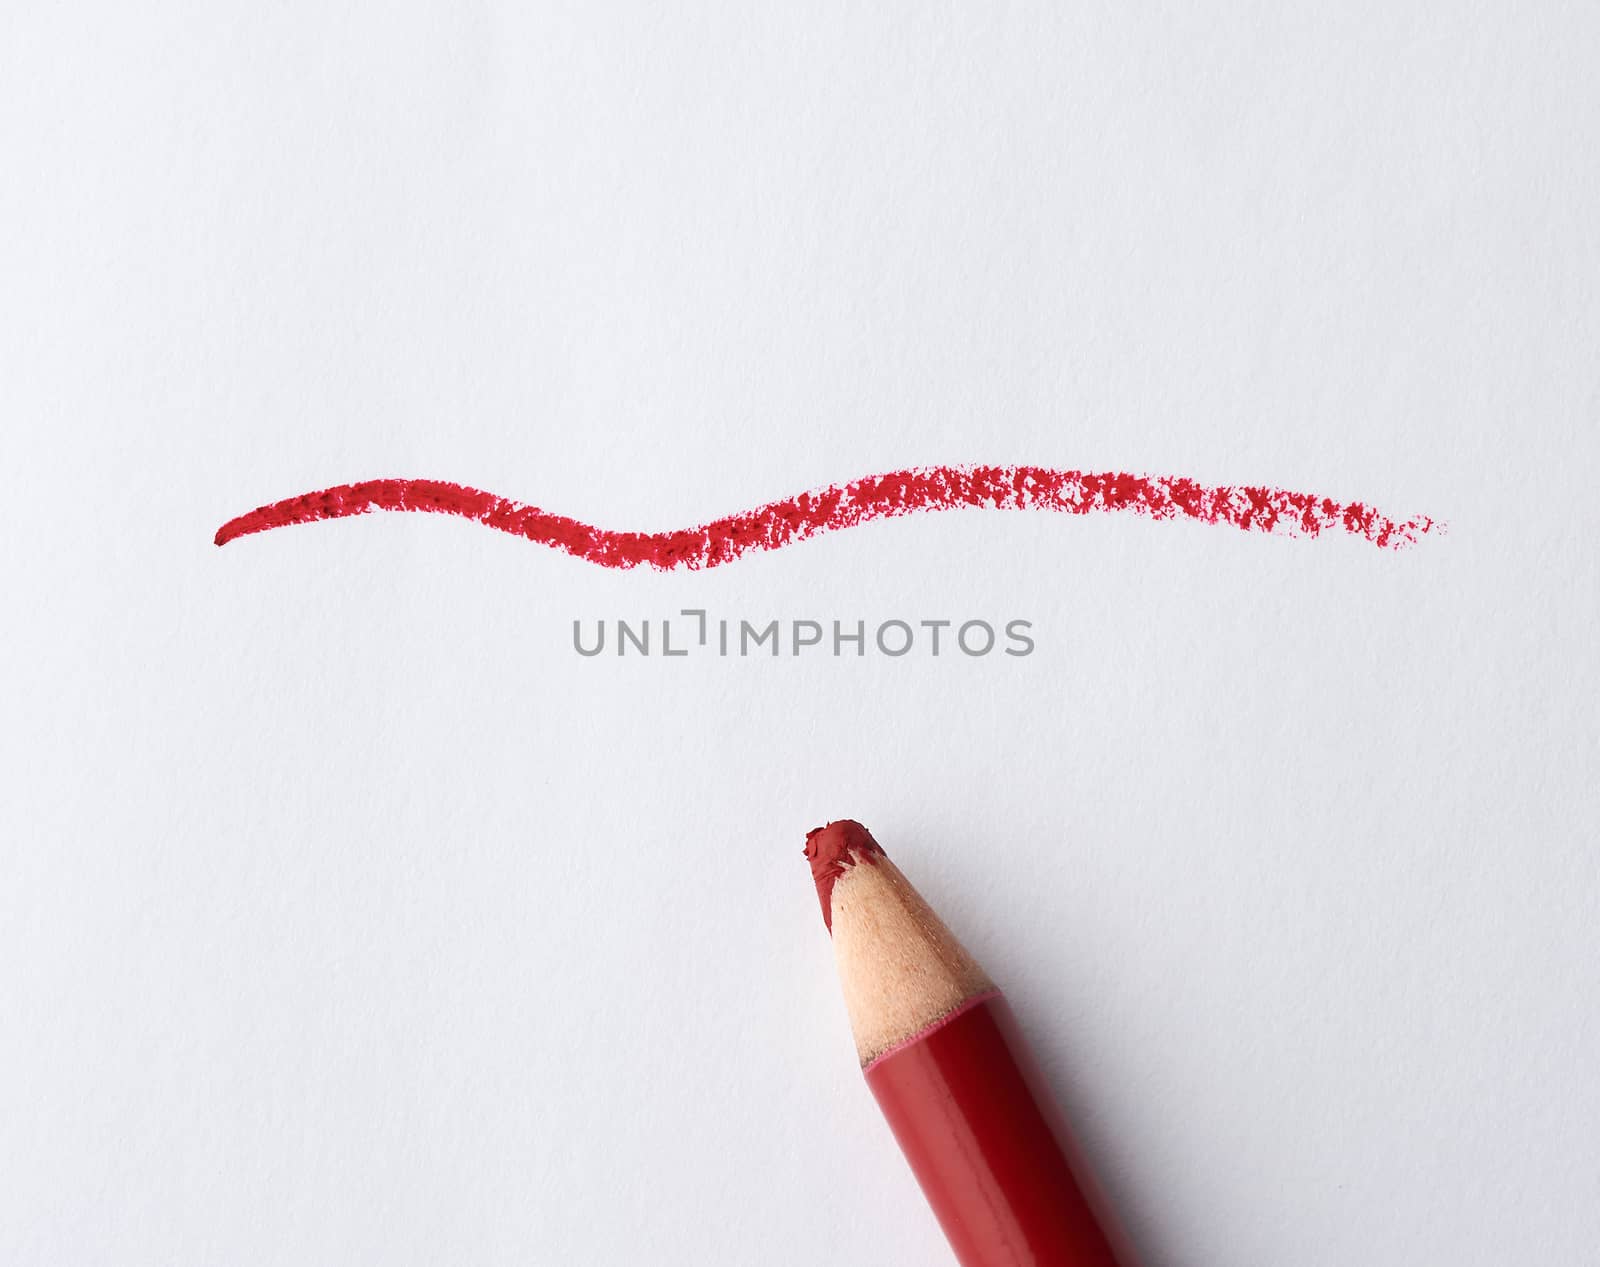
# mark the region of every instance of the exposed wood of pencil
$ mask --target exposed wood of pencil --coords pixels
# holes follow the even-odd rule
[[[858,1054],[863,1066],[923,1031],[970,1000],[994,991],[992,982],[893,863],[880,854],[869,863],[850,866],[837,878],[832,891],[832,939],[838,971]]]

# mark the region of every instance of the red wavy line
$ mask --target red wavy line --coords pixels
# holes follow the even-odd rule
[[[1157,520],[1190,519],[1279,535],[1315,537],[1326,531],[1343,531],[1385,548],[1402,547],[1443,526],[1424,515],[1398,521],[1365,504],[1263,486],[1209,486],[1184,477],[1082,472],[1030,466],[940,466],[904,470],[825,487],[688,529],[658,532],[613,531],[454,483],[420,479],[383,479],[343,485],[276,502],[230,520],[215,533],[216,545],[268,529],[383,510],[435,512],[457,515],[609,568],[703,569],[731,562],[749,551],[777,549],[812,536],[883,518],[966,507],[1050,511],[1072,514],[1125,510]]]

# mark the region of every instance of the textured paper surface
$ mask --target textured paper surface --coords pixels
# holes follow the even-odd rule
[[[1600,349],[1600,24],[1585,6],[832,6],[196,5],[23,5],[0,42],[0,458],[5,470],[0,836],[0,1260],[15,1264],[946,1262],[944,1246],[859,1078],[800,845],[826,817],[862,818],[1007,990],[1149,1266],[1590,1264],[1600,1232],[1600,754],[1596,481]],[[221,522],[270,499],[381,474],[454,479],[613,527],[676,528],[835,480],[929,462],[1023,462],[1279,484],[1448,520],[1449,534],[1394,554],[1345,537],[1294,543],[1193,524],[972,511],[869,525],[700,574],[611,573],[457,520],[387,513],[211,545]],[[738,620],[1031,619],[1031,657],[578,657],[571,622],[669,617],[687,607]]]

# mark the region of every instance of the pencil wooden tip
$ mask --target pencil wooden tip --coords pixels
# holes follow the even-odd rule
[[[805,846],[832,946],[859,1059],[863,1067],[947,1017],[972,1000],[995,992],[993,984],[860,822],[840,820],[809,832]]]
[[[864,826],[855,820],[834,820],[807,833],[804,853],[810,864],[826,928],[832,931],[832,894],[836,881],[849,868],[863,861],[873,866],[885,853]]]

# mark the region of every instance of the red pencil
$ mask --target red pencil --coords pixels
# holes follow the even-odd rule
[[[863,1074],[963,1267],[1137,1267],[1109,1220],[1029,1054],[1002,995],[859,822],[840,820],[808,833],[806,848],[833,948]]]

